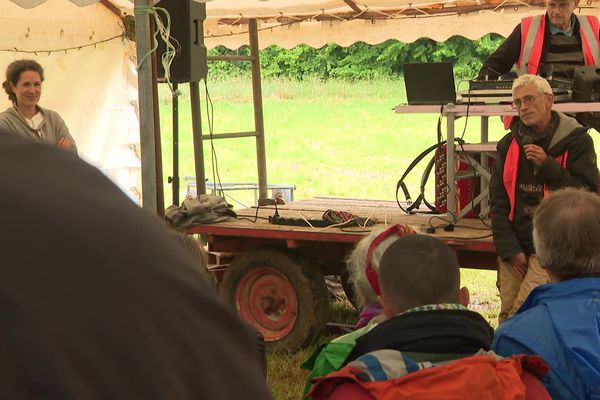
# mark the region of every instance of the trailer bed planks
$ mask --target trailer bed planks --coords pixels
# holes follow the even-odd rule
[[[412,227],[416,232],[424,234],[427,226],[437,226],[436,233],[430,235],[439,238],[449,244],[456,252],[462,267],[486,269],[496,269],[496,254],[491,235],[490,220],[482,221],[478,219],[464,218],[457,222],[452,232],[443,229],[450,217],[444,214],[435,216],[431,214],[405,214],[394,201],[320,197],[310,199],[295,201],[285,205],[272,206],[254,207],[235,211],[244,219],[232,219],[228,221],[191,227],[186,232],[208,235],[209,251],[237,253],[260,246],[269,245],[284,246],[288,248],[305,248],[323,249],[323,244],[327,243],[334,247],[342,245],[346,250],[369,233],[374,227],[343,227],[314,228],[306,226],[275,225],[268,222],[268,217],[274,215],[276,210],[281,217],[319,219],[325,210],[345,211],[366,218],[376,218],[378,223],[375,227],[381,227],[397,223],[403,223]],[[256,214],[259,218],[253,223]]]

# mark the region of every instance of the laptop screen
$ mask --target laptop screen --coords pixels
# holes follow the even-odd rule
[[[407,63],[403,64],[406,93],[408,104],[417,105],[432,104],[439,105],[456,102],[456,94],[453,71],[453,67],[451,62],[432,62],[430,63]]]

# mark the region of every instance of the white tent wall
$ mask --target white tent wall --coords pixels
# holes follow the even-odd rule
[[[141,192],[139,146],[139,122],[137,116],[137,77],[135,69],[135,43],[119,38],[92,45],[103,40],[122,35],[123,30],[120,18],[99,2],[82,7],[66,0],[48,0],[30,9],[32,2],[24,0],[18,5],[8,0],[0,0],[0,68],[3,73],[6,66],[13,60],[27,58],[36,59],[45,69],[45,78],[40,105],[57,111],[63,118],[77,143],[81,157],[101,170],[112,179],[135,201],[140,201]],[[10,103],[7,96],[0,96],[0,110],[9,107]],[[76,49],[55,51],[72,47]]]

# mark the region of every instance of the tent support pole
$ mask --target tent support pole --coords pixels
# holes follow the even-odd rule
[[[172,176],[169,180],[172,185],[172,193],[173,205],[179,206],[179,192],[180,188],[179,165],[179,104],[178,100],[179,96],[176,94],[178,91],[178,84],[173,82],[172,111],[172,127],[173,131],[172,136],[173,144],[172,169],[173,167]]]
[[[153,214],[157,214],[156,165],[153,98],[152,89],[151,58],[147,55],[151,52],[150,37],[150,25],[149,14],[143,11],[135,10],[138,7],[146,8],[152,6],[152,0],[135,0],[134,10],[135,18],[137,60],[138,64],[138,86],[139,108],[141,165],[142,185],[142,207]]]
[[[194,151],[195,170],[197,195],[206,194],[206,183],[204,165],[204,158],[202,138],[201,113],[200,110],[199,82],[190,82],[191,118],[192,116],[192,128]]]
[[[160,109],[158,95],[158,77],[156,52],[153,52],[152,57],[152,68],[151,72],[153,109],[155,140],[156,178],[157,214],[164,219],[165,213],[165,204],[164,195],[163,174],[162,151],[161,129],[160,122]],[[150,23],[150,34],[152,38],[154,35],[154,24]]]
[[[257,166],[258,172],[259,199],[268,199],[267,184],[267,178],[266,157],[264,131],[263,106],[262,99],[261,79],[260,68],[260,59],[258,38],[257,19],[249,19],[249,38],[251,53],[251,58],[252,84],[253,92],[254,114],[256,137]]]

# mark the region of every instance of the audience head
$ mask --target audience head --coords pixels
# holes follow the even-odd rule
[[[543,132],[551,121],[551,113],[554,97],[552,90],[547,80],[539,76],[526,74],[519,77],[513,82],[512,91],[513,102],[519,114],[521,121],[528,127],[539,133]]]
[[[0,174],[0,207],[6,212],[0,225],[0,240],[3,258],[0,268],[0,314],[3,320],[0,335],[0,397],[7,399],[91,399],[104,398],[145,400],[203,398],[218,400],[246,398],[269,399],[254,340],[239,319],[221,302],[212,288],[198,277],[197,265],[155,217],[135,204],[101,172],[74,155],[49,146],[30,142],[16,135],[0,132],[0,169],[11,173]],[[236,385],[228,385],[234,375]]]
[[[564,31],[570,28],[571,24],[571,20],[573,12],[578,5],[580,0],[546,0],[546,12],[551,23],[560,29]]]
[[[525,74],[520,76],[513,81],[512,88],[513,96],[516,90],[522,87],[531,85],[536,89],[539,94],[553,94],[552,89],[547,79],[545,79],[537,75]]]
[[[196,264],[199,275],[204,279],[216,290],[218,285],[216,278],[208,269],[208,256],[201,242],[195,239],[191,236],[177,231],[172,231],[174,237],[179,243],[193,258]]]
[[[42,66],[34,60],[15,60],[6,68],[6,79],[2,85],[5,91],[8,95],[9,100],[14,104],[18,104],[18,97],[15,91],[23,73],[29,71],[35,72],[40,83],[44,81],[44,72]]]
[[[540,263],[554,279],[559,281],[571,278],[600,275],[600,197],[596,194],[581,189],[567,188],[555,192],[543,200],[536,210],[533,221],[533,235],[536,253]]]
[[[468,302],[468,291],[464,288],[460,289],[460,271],[458,261],[455,254],[448,245],[436,238],[424,235],[411,235],[399,239],[392,243],[385,251],[380,261],[379,278],[382,293],[380,297],[385,315],[389,318],[411,308],[432,304],[453,303],[458,303],[466,306]]]
[[[367,236],[362,239],[355,247],[346,260],[346,263],[349,274],[350,280],[354,288],[358,302],[361,307],[378,302],[378,296],[380,292],[377,273],[379,269],[381,257],[390,244],[404,236],[415,234],[414,229],[402,224],[396,224],[387,228],[375,229]]]

